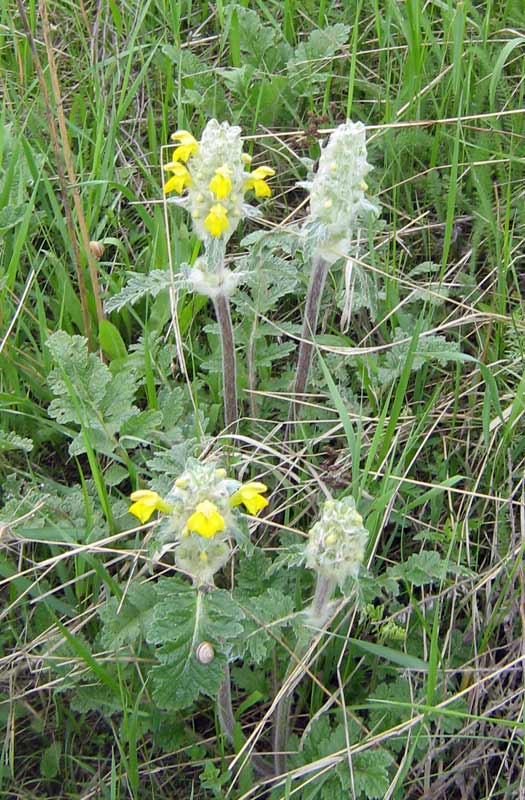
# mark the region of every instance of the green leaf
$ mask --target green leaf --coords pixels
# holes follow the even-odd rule
[[[243,55],[242,63],[249,63],[260,69],[266,67],[269,71],[276,70],[283,66],[291,51],[278,35],[278,29],[262,23],[256,11],[240,6],[232,4],[230,8],[231,19],[235,13],[237,20],[237,27],[240,51]]]
[[[60,761],[62,750],[62,746],[61,742],[54,742],[43,750],[40,760],[40,773],[43,778],[49,780],[55,778],[58,774],[60,770]]]
[[[122,598],[110,598],[99,610],[99,615],[103,623],[101,642],[104,647],[115,650],[126,644],[133,645],[143,637],[148,623],[152,618],[157,596],[155,584],[135,581],[129,585]]]
[[[490,106],[491,110],[495,108],[496,89],[504,68],[505,64],[516,47],[525,44],[525,36],[517,36],[507,42],[501,50],[493,70],[489,86],[489,92]]]
[[[110,313],[114,311],[119,311],[127,305],[133,305],[148,295],[155,297],[162,291],[167,289],[171,284],[171,279],[169,271],[165,270],[152,270],[149,274],[130,272],[127,273],[128,281],[125,287],[117,294],[105,301],[104,307],[106,312]]]
[[[325,81],[330,69],[330,58],[335,55],[340,48],[348,42],[350,27],[344,24],[338,23],[319,30],[313,30],[306,41],[299,44],[295,50],[293,56],[288,62],[288,71],[291,83],[296,90],[311,89],[311,84]]]
[[[0,452],[3,452],[15,450],[20,450],[29,453],[33,448],[33,441],[28,438],[20,436],[13,432],[7,431],[0,429]]]
[[[276,589],[270,588],[263,594],[257,597],[246,597],[242,594],[236,596],[246,616],[243,622],[244,634],[242,642],[239,647],[239,656],[248,658],[251,663],[260,664],[269,654],[275,643],[275,639],[271,634],[279,636],[282,629],[291,623],[294,607],[293,599]]]
[[[415,669],[424,672],[428,671],[428,663],[418,657],[399,651],[387,646],[360,639],[349,638],[349,640],[356,648],[372,655],[400,665],[405,668]]]
[[[389,775],[389,769],[393,760],[391,755],[383,748],[376,747],[363,751],[352,756],[352,775],[350,775],[349,765],[345,760],[337,765],[336,769],[344,789],[349,791],[353,789],[356,797],[364,796],[370,800],[383,800],[390,784]]]
[[[6,233],[10,228],[14,228],[22,222],[29,204],[24,203],[16,206],[8,206],[0,210],[0,233]]]
[[[389,769],[393,762],[392,756],[384,749],[379,746],[351,755],[352,773],[351,775],[347,758],[343,759],[335,768],[319,776],[311,786],[312,791],[303,796],[318,800],[343,800],[351,796],[361,799],[379,800],[384,797],[389,785]],[[349,719],[346,727],[340,722],[333,730],[329,714],[325,714],[312,724],[302,752],[293,757],[294,765],[299,766],[317,761],[347,748],[348,744],[352,745],[362,740],[362,734],[357,724]]]
[[[162,412],[151,409],[140,412],[131,417],[123,423],[120,429],[120,441],[125,447],[129,449],[151,443],[152,439],[162,424],[163,418]]]
[[[74,423],[82,429],[70,445],[70,453],[75,456],[87,451],[88,442],[93,450],[111,456],[118,445],[118,433],[134,417],[139,415],[139,410],[133,403],[137,388],[137,379],[134,371],[125,367],[114,375],[106,365],[94,354],[88,352],[86,339],[79,336],[70,336],[61,330],[48,338],[46,344],[58,366],[50,372],[48,380],[56,398],[49,404],[48,413],[62,424]]]
[[[224,670],[235,642],[243,631],[240,621],[245,615],[226,590],[201,592],[176,578],[169,578],[157,583],[158,602],[146,631],[147,640],[157,648],[156,654],[161,664],[152,670],[153,696],[160,707],[171,709],[181,709],[189,706],[202,694],[215,697],[224,677]],[[201,664],[196,657],[196,650],[201,642],[207,642],[214,648],[215,657],[209,664]]]
[[[423,551],[409,557],[406,562],[389,567],[386,572],[389,577],[398,580],[401,578],[417,587],[443,580],[451,568],[451,566],[447,560],[442,559],[439,553],[435,551]]]
[[[203,788],[211,791],[216,798],[223,798],[224,796],[222,788],[225,783],[231,781],[231,774],[229,771],[221,772],[221,770],[214,765],[212,761],[206,761],[205,766],[199,777],[200,783]]]
[[[105,356],[111,361],[118,359],[125,359],[127,356],[127,349],[123,340],[117,327],[107,320],[101,320],[99,328],[99,344]]]
[[[458,343],[447,340],[444,336],[434,335],[430,336],[420,336],[416,346],[410,371],[418,371],[427,361],[435,361],[444,366],[451,361],[454,361],[459,348]],[[382,358],[378,371],[379,382],[383,385],[390,383],[402,374],[411,345],[410,336],[401,328],[397,328],[393,345]]]

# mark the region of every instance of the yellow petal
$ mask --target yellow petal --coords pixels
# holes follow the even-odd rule
[[[171,135],[171,140],[177,142],[181,144],[190,144],[194,143],[197,144],[197,141],[189,131],[180,129]]]
[[[137,517],[144,525],[156,510],[166,513],[170,513],[174,508],[165,501],[155,492],[148,490],[137,490],[131,494],[131,500],[135,502],[129,507],[129,513]]]
[[[243,503],[250,514],[255,516],[257,513],[268,505],[268,501],[261,493],[267,491],[266,485],[259,482],[249,482],[238,489],[230,499],[230,505],[234,507]]]
[[[168,194],[174,191],[180,194],[184,191],[184,180],[180,176],[174,175],[167,180],[163,187],[164,194]]]
[[[204,225],[210,234],[215,237],[219,237],[228,229],[229,225],[226,208],[220,204],[216,204],[211,207],[210,211],[204,221]]]
[[[260,166],[250,173],[250,177],[254,178],[256,180],[264,179],[275,176],[275,170],[269,167],[264,166]]]
[[[146,502],[150,501],[155,503],[160,496],[156,492],[149,490],[136,490],[130,495],[130,499],[134,501],[142,501]]]
[[[196,505],[196,510],[190,517],[187,522],[187,529],[207,538],[213,538],[216,534],[225,529],[225,523],[224,519],[218,511],[215,504],[207,500]]]
[[[171,162],[165,166],[165,169],[173,174],[164,185],[163,189],[165,194],[175,190],[179,194],[183,192],[185,187],[191,185],[192,181],[191,175],[183,165],[177,162]]]
[[[191,133],[185,130],[177,130],[171,137],[172,141],[176,142],[180,145],[173,151],[172,157],[173,161],[182,161],[186,162],[192,154],[196,153],[198,149],[198,143]]]
[[[154,512],[155,508],[151,508],[144,504],[140,502],[136,502],[129,507],[128,512],[138,518],[142,524],[146,523]]]
[[[253,186],[255,193],[256,197],[270,197],[272,192],[270,186],[263,180],[256,180],[253,182]]]
[[[226,198],[232,190],[232,184],[227,165],[225,165],[218,169],[209,184],[209,188],[215,195],[219,199]]]
[[[256,516],[261,509],[265,508],[269,504],[267,499],[259,494],[257,494],[252,497],[245,497],[243,500],[244,505],[248,511],[252,516]]]
[[[198,151],[198,143],[193,143],[191,144],[184,144],[179,146],[173,151],[172,158],[175,161],[182,161],[187,162],[191,155],[192,155]]]
[[[269,167],[262,166],[257,168],[253,171],[245,182],[244,187],[245,191],[254,190],[256,197],[267,197],[271,196],[271,189],[265,179],[275,175],[275,171]]]
[[[243,163],[249,166],[250,165],[252,161],[252,157],[250,154],[246,153],[242,153],[241,155],[241,159]]]
[[[267,487],[263,482],[252,481],[254,482],[249,482],[240,487],[240,492],[245,496],[252,496],[257,493],[263,493],[267,491]]]

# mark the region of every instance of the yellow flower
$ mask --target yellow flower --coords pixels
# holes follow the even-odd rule
[[[213,538],[216,534],[225,529],[225,523],[224,519],[218,511],[215,504],[207,500],[196,505],[196,510],[190,517],[187,522],[187,529],[196,533],[206,538]]]
[[[198,149],[198,143],[194,137],[187,130],[179,130],[171,135],[171,140],[179,143],[179,146],[173,151],[173,161],[182,161],[186,162],[192,154],[196,153]]]
[[[129,512],[138,518],[142,524],[146,523],[156,510],[165,513],[169,513],[174,509],[171,505],[167,503],[155,492],[148,490],[139,490],[131,493],[131,500],[135,502],[129,507]]]
[[[250,165],[252,161],[252,157],[250,154],[246,153],[242,153],[241,155],[241,159],[243,163],[249,166]]]
[[[215,237],[220,237],[224,231],[228,229],[229,225],[226,208],[220,204],[214,204],[211,208],[209,213],[204,221],[204,225],[210,234]]]
[[[164,166],[164,169],[172,173],[172,175],[165,184],[163,188],[165,194],[175,191],[180,194],[183,192],[185,187],[191,185],[192,181],[191,176],[185,166],[177,162],[171,162]]]
[[[227,197],[232,190],[232,184],[230,176],[230,171],[228,165],[224,165],[217,169],[215,175],[210,181],[209,188],[215,195],[217,199],[222,199]]]
[[[261,166],[254,170],[244,184],[245,191],[254,190],[256,197],[271,197],[271,189],[265,179],[276,174],[272,168]]]
[[[268,501],[261,493],[266,492],[267,488],[265,484],[258,482],[250,482],[243,485],[234,493],[230,499],[230,505],[234,507],[242,503],[251,515],[255,516],[257,513],[268,505]]]

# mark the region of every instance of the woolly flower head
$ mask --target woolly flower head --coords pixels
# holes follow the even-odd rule
[[[129,511],[145,523],[156,510],[165,515],[154,534],[155,542],[161,548],[156,554],[157,559],[174,547],[176,566],[191,575],[197,585],[212,583],[214,574],[226,564],[232,553],[232,539],[240,536],[241,515],[239,508],[243,504],[249,514],[255,515],[268,504],[264,494],[267,486],[258,482],[244,483],[228,478],[225,470],[219,469],[213,464],[190,459],[184,472],[175,482],[165,499],[148,490],[140,490],[131,496],[133,503]]]
[[[325,502],[319,519],[310,530],[306,550],[306,565],[325,577],[337,582],[342,587],[347,577],[356,577],[363,560],[369,531],[363,526],[363,519],[357,511],[353,497],[349,496],[340,500],[329,500]]]
[[[364,196],[368,188],[364,178],[373,167],[367,162],[366,138],[365,127],[361,122],[347,121],[335,130],[322,150],[317,171],[312,180],[301,184],[310,190],[310,216],[306,224],[318,227],[319,245],[319,252],[327,260],[332,262],[346,253],[350,244],[350,237],[364,216],[370,213],[377,214],[379,208]]]
[[[205,242],[216,239],[226,243],[232,235],[243,217],[252,216],[257,212],[243,200],[245,193],[253,191],[256,197],[266,197],[272,194],[266,179],[274,175],[274,170],[268,167],[260,167],[249,173],[250,155],[242,153],[241,128],[213,119],[207,123],[199,143],[188,131],[178,131],[171,137],[177,144],[173,152],[171,161],[164,167],[170,176],[164,186],[164,193],[187,193],[182,203],[189,208],[196,233]]]

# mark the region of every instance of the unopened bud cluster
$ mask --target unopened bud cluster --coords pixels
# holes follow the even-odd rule
[[[356,577],[363,561],[368,535],[361,516],[356,509],[354,498],[350,496],[339,500],[326,500],[319,521],[310,529],[306,551],[306,564],[320,575],[342,586],[348,577]]]
[[[319,252],[327,261],[332,262],[345,255],[349,248],[352,235],[360,221],[369,213],[377,214],[378,208],[364,195],[368,188],[365,178],[372,168],[367,159],[365,126],[360,122],[353,122],[348,120],[332,133],[326,145],[322,150],[317,171],[312,180],[302,184],[310,190],[310,216],[307,224],[316,223],[319,228]]]

